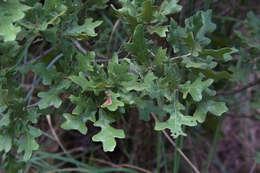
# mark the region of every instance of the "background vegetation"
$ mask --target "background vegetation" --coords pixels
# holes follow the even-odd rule
[[[247,0],[215,0],[145,1],[140,0],[130,1],[135,4],[136,10],[126,1],[105,0],[45,1],[31,0],[27,1],[11,0],[0,0],[0,48],[0,150],[1,156],[0,171],[13,173],[18,172],[152,172],[181,172],[240,173],[247,172],[252,173],[260,171],[260,92],[259,88],[260,80],[260,2]],[[181,132],[162,123],[154,124],[158,121],[165,121],[172,115],[158,116],[168,109],[162,106],[171,105],[171,100],[176,100],[185,106],[183,110],[174,102],[174,109],[185,115],[195,116],[200,104],[200,112],[205,117],[180,122]],[[197,94],[185,90],[193,85],[197,87],[205,86],[200,92],[211,104],[205,106]],[[71,114],[82,116],[84,110],[89,115],[82,119],[72,118]],[[88,77],[95,83],[88,83],[89,89],[81,82]],[[125,75],[130,74],[141,75],[135,78]],[[168,88],[167,92],[159,92],[163,87]],[[126,139],[116,139],[116,147],[113,141],[114,137]],[[200,77],[198,86],[193,83]],[[152,60],[142,59],[148,55]],[[119,83],[129,78],[128,83]],[[150,13],[154,9],[161,13]],[[104,87],[101,82],[108,81]],[[214,85],[209,81],[214,78]],[[99,104],[98,111],[94,108]],[[94,120],[99,114],[98,121]],[[121,60],[128,57],[128,61]],[[164,99],[157,99],[163,95]],[[151,81],[156,81],[158,86]],[[190,18],[189,22],[184,20]],[[87,61],[83,57],[87,57]]]

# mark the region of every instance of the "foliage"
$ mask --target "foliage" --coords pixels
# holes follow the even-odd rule
[[[231,75],[227,72],[229,65],[218,68],[221,64],[229,62],[232,58],[231,54],[238,51],[234,48],[226,47],[218,49],[211,49],[207,47],[211,42],[210,36],[217,26],[211,21],[212,10],[199,11],[185,20],[185,25],[181,26],[172,16],[182,10],[177,0],[165,0],[161,3],[155,3],[151,0],[132,1],[128,0],[120,0],[121,8],[116,8],[115,4],[107,4],[107,0],[96,2],[75,0],[77,1],[49,0],[42,1],[32,0],[27,2],[15,0],[0,1],[0,10],[5,12],[1,15],[0,34],[1,38],[0,45],[0,152],[5,153],[6,157],[21,159],[19,153],[23,152],[23,160],[29,160],[33,151],[39,149],[37,139],[42,133],[37,122],[44,116],[48,114],[55,116],[54,111],[62,113],[63,118],[60,126],[66,130],[76,130],[85,135],[87,131],[86,122],[92,122],[94,126],[101,129],[91,139],[96,142],[102,142],[104,151],[113,151],[116,146],[116,138],[125,138],[125,132],[112,124],[123,117],[128,110],[135,108],[139,109],[140,120],[150,121],[149,113],[154,112],[163,119],[156,123],[154,129],[159,130],[170,129],[171,135],[175,138],[181,135],[185,136],[184,126],[192,127],[204,122],[208,112],[218,116],[227,111],[226,105],[216,97],[215,84],[221,81],[230,79]],[[118,47],[122,47],[121,51],[112,51],[112,57],[102,51],[105,44],[100,41],[106,32],[106,25],[102,18],[91,12],[105,8],[113,10],[113,20],[120,19],[126,29],[125,34],[126,44],[122,41]],[[249,22],[248,27],[258,31],[253,14],[249,14]],[[258,48],[256,43],[243,37],[238,31],[237,33],[240,38],[253,48]],[[29,90],[25,89],[25,80],[33,75],[34,79]],[[86,50],[82,48],[85,43],[93,45]],[[30,51],[31,46],[38,46],[39,51]],[[163,44],[157,43],[156,38],[163,40]]]

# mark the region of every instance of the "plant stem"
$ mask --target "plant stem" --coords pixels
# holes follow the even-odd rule
[[[221,132],[221,128],[223,121],[225,117],[226,116],[222,116],[219,122],[218,123],[217,127],[213,141],[213,143],[211,145],[210,151],[209,153],[207,162],[204,173],[208,173],[208,170],[211,162],[214,156],[214,155],[216,148],[217,143]]]

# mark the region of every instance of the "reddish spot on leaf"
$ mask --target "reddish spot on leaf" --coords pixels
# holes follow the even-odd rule
[[[106,93],[107,99],[103,104],[103,106],[107,106],[112,104],[112,100],[110,95],[108,91],[104,92]]]

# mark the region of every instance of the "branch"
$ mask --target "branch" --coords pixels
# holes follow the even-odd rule
[[[52,125],[51,119],[49,114],[48,116],[47,114],[46,119],[50,128],[51,132],[54,137],[56,141],[63,151],[68,157],[72,157],[71,156],[67,151],[61,142]]]
[[[187,57],[193,55],[190,53],[183,55],[170,58],[170,60],[175,60],[181,58]]]
[[[22,66],[33,63],[38,60],[42,58],[49,53],[55,49],[52,48],[50,48],[48,49],[42,53],[38,56],[29,61],[22,65]]]
[[[260,83],[260,78],[259,78],[255,80],[251,82],[250,82],[246,85],[240,88],[235,89],[231,90],[223,91],[218,91],[216,95],[231,95],[236,94],[243,91],[256,85]]]
[[[196,167],[186,156],[182,151],[180,148],[178,148],[176,144],[167,133],[165,130],[162,130],[163,133],[168,140],[177,150],[184,159],[191,167],[194,171],[196,173],[200,173],[200,172]],[[151,112],[151,114],[154,120],[157,121],[158,121],[158,120],[153,112]]]
[[[87,51],[87,50],[82,47],[78,40],[74,39],[71,39],[74,44],[78,49],[79,50],[85,55],[86,55]]]

